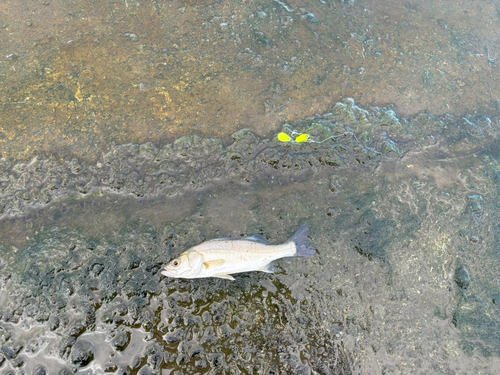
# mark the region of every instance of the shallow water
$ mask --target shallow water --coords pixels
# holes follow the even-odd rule
[[[493,2],[320,1],[312,4],[290,1],[77,2],[57,0],[27,3],[5,0],[0,5],[0,153],[0,374],[415,374],[495,374],[500,366],[500,323],[499,169],[498,6]],[[316,258],[278,260],[276,274],[252,273],[238,274],[234,282],[219,279],[173,280],[159,274],[163,265],[189,247],[212,238],[263,235],[273,244],[283,243],[306,221],[311,229],[311,241],[320,253]],[[309,143],[280,143],[275,135],[281,131],[293,136],[310,133]]]
[[[419,115],[410,121],[399,118],[391,108],[362,109],[347,99],[323,115],[289,124],[284,130],[309,131],[313,140],[336,137],[322,143],[284,144],[274,139],[260,139],[246,129],[234,134],[232,143],[190,136],[159,148],[152,144],[115,146],[91,166],[77,159],[68,162],[41,155],[27,164],[2,163],[1,289],[2,369],[36,374],[42,366],[48,374],[78,369],[78,373],[222,373],[303,374],[416,373],[495,373],[500,347],[495,332],[500,323],[498,277],[500,262],[497,240],[498,222],[498,121],[494,118]],[[235,281],[212,279],[185,280],[164,278],[160,273],[161,266],[190,246],[215,237],[241,237],[261,233],[272,243],[285,242],[303,221],[311,226],[311,240],[320,254],[315,258],[279,260],[276,274],[252,273],[237,275]]]
[[[340,100],[350,96],[363,106],[395,104],[401,116],[407,117],[428,111],[435,115],[477,113],[498,115],[500,87],[497,62],[500,57],[498,5],[494,1],[328,0],[304,2],[297,0],[234,1],[230,0],[104,1],[47,0],[19,5],[18,0],[3,0],[0,6],[0,46],[0,151],[4,157],[28,160],[42,152],[93,161],[112,144],[155,142],[162,145],[184,135],[195,134],[211,137],[225,137],[242,128],[251,128],[262,137],[269,138],[287,121],[294,121],[327,112]]]

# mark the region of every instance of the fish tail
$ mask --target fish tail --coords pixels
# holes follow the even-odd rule
[[[290,241],[294,242],[296,247],[296,252],[295,256],[306,257],[311,257],[317,255],[316,249],[309,243],[309,228],[307,223],[301,226],[291,238]]]

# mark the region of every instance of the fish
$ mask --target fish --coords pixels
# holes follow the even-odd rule
[[[304,223],[287,242],[277,245],[272,245],[261,235],[256,235],[242,239],[220,238],[206,241],[189,249],[167,264],[161,274],[171,278],[180,278],[189,279],[213,277],[231,280],[236,280],[230,275],[245,272],[258,271],[273,273],[273,261],[286,257],[312,257],[317,255],[317,251],[309,242],[309,226]]]

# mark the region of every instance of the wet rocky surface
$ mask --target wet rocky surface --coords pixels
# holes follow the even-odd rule
[[[25,163],[2,158],[0,168],[0,373],[34,374],[105,373],[130,374],[323,374],[472,373],[493,374],[499,365],[500,345],[495,333],[500,323],[498,193],[498,118],[482,116],[440,117],[424,114],[408,119],[400,118],[392,107],[360,108],[351,100],[344,100],[323,114],[283,125],[283,131],[291,135],[307,132],[313,142],[292,144],[259,137],[247,129],[233,134],[230,140],[187,136],[160,147],[151,143],[113,146],[90,165],[81,159],[42,154]],[[159,274],[162,266],[185,249],[208,239],[262,234],[272,243],[285,242],[304,221],[311,226],[311,241],[320,253],[316,258],[279,260],[276,274],[250,273],[237,275],[234,282],[219,279],[173,280]]]

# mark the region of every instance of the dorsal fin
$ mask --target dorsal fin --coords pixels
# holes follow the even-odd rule
[[[244,240],[256,242],[263,244],[268,245],[270,244],[264,236],[259,234],[256,234],[242,239]],[[242,240],[241,238],[216,238],[209,241],[235,241]]]
[[[261,243],[267,245],[269,245],[269,243],[266,238],[262,235],[258,234],[251,236],[244,239],[248,240]]]

